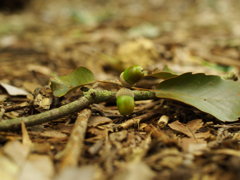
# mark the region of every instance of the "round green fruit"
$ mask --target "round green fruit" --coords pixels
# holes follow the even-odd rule
[[[125,82],[130,85],[132,85],[136,83],[143,78],[145,74],[143,69],[142,67],[138,65],[133,65],[135,66],[132,66],[124,70],[125,71],[121,73],[120,77],[121,81]]]
[[[117,97],[117,103],[116,101],[118,109],[121,115],[128,115],[132,113],[133,113],[135,104],[134,101],[134,97],[126,95],[122,95]]]

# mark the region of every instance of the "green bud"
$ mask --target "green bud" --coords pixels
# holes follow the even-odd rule
[[[121,115],[128,115],[132,113],[133,113],[135,104],[134,99],[134,95],[132,91],[128,89],[124,88],[123,88],[119,90],[116,95],[116,100],[117,98],[116,102],[118,109]]]
[[[136,83],[143,78],[145,74],[142,67],[138,65],[134,65],[136,66],[132,66],[124,70],[125,71],[121,73],[120,78],[124,85],[125,84],[132,85]]]

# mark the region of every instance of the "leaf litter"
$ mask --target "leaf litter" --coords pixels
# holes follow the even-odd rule
[[[239,4],[237,0],[227,1],[222,0],[216,1],[148,1],[129,2],[111,1],[103,7],[102,3],[92,1],[77,3],[71,6],[63,0],[51,3],[34,1],[19,15],[1,13],[0,46],[1,81],[16,87],[32,92],[36,87],[41,88],[32,95],[12,94],[1,88],[0,93],[1,122],[9,118],[27,116],[51,109],[72,101],[80,96],[78,88],[69,95],[55,99],[47,89],[49,76],[53,73],[60,74],[66,74],[81,66],[92,70],[97,79],[117,79],[123,68],[136,64],[142,65],[150,72],[158,72],[166,66],[173,71],[155,75],[161,77],[168,77],[179,79],[174,75],[189,72],[211,75],[227,76],[235,80],[239,77],[239,24]],[[39,126],[27,128],[22,124],[21,132],[0,132],[1,153],[0,158],[0,177],[7,180],[22,179],[54,179],[58,180],[73,179],[194,179],[239,179],[239,149],[239,122],[225,123],[221,121],[237,120],[238,113],[228,112],[226,117],[222,114],[228,110],[236,111],[228,105],[228,101],[239,101],[234,94],[230,100],[227,95],[236,92],[232,87],[230,92],[220,86],[219,93],[210,94],[214,91],[208,90],[209,98],[218,95],[222,102],[213,103],[221,108],[220,116],[214,109],[213,116],[201,111],[210,112],[209,106],[204,106],[205,110],[198,107],[202,104],[197,99],[194,103],[196,108],[173,100],[163,99],[136,103],[136,110],[131,116],[122,117],[118,112],[114,103],[95,104],[90,107],[92,112],[84,131],[81,131],[76,141],[72,134],[81,126],[76,126],[78,117],[76,113]],[[147,76],[144,84],[138,83],[141,88],[153,89],[156,81]],[[70,153],[62,157],[73,159],[71,167],[59,168],[68,164],[58,156],[67,149]],[[117,87],[106,83],[100,85],[94,84],[94,88],[104,88],[116,91]],[[159,119],[165,115],[169,118],[164,125],[159,124]],[[186,83],[180,83],[181,87],[186,89]],[[229,80],[229,85],[238,83]],[[81,147],[75,151],[72,147]]]

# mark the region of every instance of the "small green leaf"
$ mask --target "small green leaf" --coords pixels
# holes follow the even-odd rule
[[[53,91],[53,95],[59,97],[64,96],[69,90],[70,92],[70,88],[67,86],[63,84],[61,84],[53,80],[51,80],[51,88]]]
[[[221,79],[219,76],[207,75],[201,73],[199,74],[186,73],[181,75],[174,78],[169,79],[162,82],[157,86],[156,96],[160,98],[167,98],[179,101],[193,106],[204,112],[208,113],[214,116],[220,120],[226,122],[230,122],[237,121],[240,116],[240,83],[235,81],[225,80]]]
[[[59,97],[63,96],[68,92],[73,89],[79,86],[91,83],[95,81],[95,80],[94,76],[92,72],[86,68],[82,67],[80,67],[75,70],[67,75],[61,76],[55,76],[51,81],[51,87],[53,91],[54,96],[58,96]]]

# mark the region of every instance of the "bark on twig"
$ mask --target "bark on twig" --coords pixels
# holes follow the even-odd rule
[[[87,92],[81,97],[77,100],[70,103],[54,109],[34,115],[30,115],[30,116],[11,119],[6,120],[2,120],[0,123],[0,131],[12,131],[20,128],[21,124],[21,122],[24,122],[26,126],[32,126],[45,123],[50,121],[67,115],[72,113],[77,112],[89,106],[90,104],[103,102],[113,100],[115,100],[115,93],[110,91],[104,90],[96,90],[92,89]],[[134,91],[134,95],[135,100],[144,100],[151,99],[155,98],[155,93],[150,91]]]

